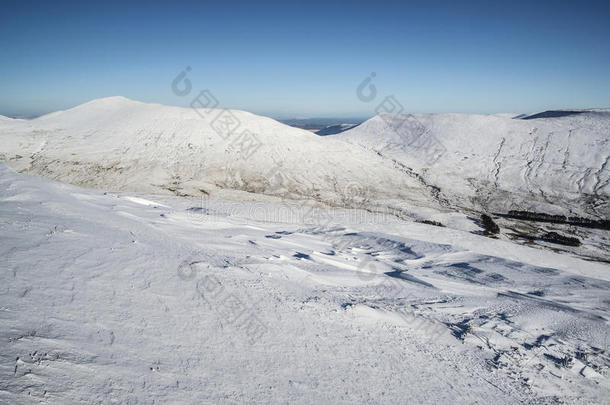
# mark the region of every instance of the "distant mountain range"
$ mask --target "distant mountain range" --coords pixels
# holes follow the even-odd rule
[[[331,135],[341,133],[358,125],[366,120],[365,118],[301,118],[303,119],[296,118],[294,119],[280,119],[279,121],[287,125],[307,130],[315,133],[318,135]]]
[[[30,120],[0,118],[0,158],[18,170],[88,187],[188,195],[212,194],[224,190],[238,190],[287,198],[313,200],[334,206],[366,208],[372,210],[396,209],[409,211],[413,207],[500,212],[511,210],[537,210],[553,214],[586,216],[605,219],[609,216],[610,172],[608,163],[610,154],[610,110],[589,110],[540,113],[517,118],[513,115],[424,114],[380,115],[361,123],[346,123],[341,119],[297,119],[283,122],[303,126],[328,125],[316,131],[329,136],[320,137],[311,132],[243,111],[182,108],[136,102],[122,97],[109,97]],[[223,130],[227,120],[233,123]]]

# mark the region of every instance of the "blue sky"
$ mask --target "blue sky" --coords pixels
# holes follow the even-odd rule
[[[0,114],[30,116],[73,106],[95,98],[118,95],[142,101],[187,106],[200,90],[209,89],[224,107],[241,109],[276,117],[371,117],[376,106],[386,95],[394,95],[408,112],[465,112],[470,113],[529,112],[553,108],[610,107],[610,2],[515,1],[502,4],[486,1],[467,2],[309,1],[216,1],[210,2],[55,2],[3,1],[0,25]],[[356,97],[356,87],[373,71],[378,98],[366,103]],[[187,77],[194,88],[188,96],[178,96],[171,91],[172,80],[188,66],[192,68]]]

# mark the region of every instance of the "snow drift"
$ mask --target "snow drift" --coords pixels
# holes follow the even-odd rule
[[[395,219],[381,224],[366,219],[367,211],[356,221],[342,221],[324,229],[285,217],[272,221],[254,218],[262,211],[285,212],[272,203],[240,203],[238,211],[222,200],[210,200],[204,211],[193,211],[194,198],[90,190],[13,172],[0,163],[0,254],[3,258],[0,274],[0,403],[238,403],[402,403],[406,401],[421,404],[603,403],[610,393],[608,342],[608,265],[473,234]]]

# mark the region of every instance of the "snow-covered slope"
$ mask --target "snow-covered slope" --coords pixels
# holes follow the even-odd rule
[[[432,205],[429,191],[394,163],[358,146],[338,140],[325,139],[304,130],[293,128],[270,119],[242,111],[181,108],[136,102],[122,97],[112,97],[92,101],[69,110],[52,113],[33,120],[14,120],[0,121],[0,158],[17,170],[40,175],[82,186],[149,192],[172,192],[179,195],[201,195],[227,188],[267,194],[318,200],[335,205],[348,206],[367,201],[373,197],[377,200],[394,200],[397,204]],[[220,123],[227,117],[239,125],[232,134],[224,130]]]
[[[385,217],[385,223],[365,212],[345,217],[342,210],[306,210],[301,205],[246,203],[167,196],[153,196],[92,190],[16,173],[0,163],[0,404],[34,403],[406,403],[429,404],[604,403],[610,395],[609,360],[607,353],[610,275],[607,265],[462,232]],[[322,227],[317,216],[334,218]]]
[[[302,199],[311,199],[337,206],[365,206],[371,209],[407,209],[417,206],[458,208],[503,212],[513,209],[602,217],[610,216],[608,197],[610,193],[610,110],[601,110],[559,114],[533,115],[516,118],[511,114],[483,115],[441,114],[419,115],[381,115],[338,135],[323,137],[242,111],[192,109],[140,103],[119,96],[92,101],[69,110],[52,113],[34,120],[0,119],[0,158],[18,170],[84,186],[148,192],[170,192],[180,195],[201,195],[231,189]],[[219,125],[223,118],[231,118],[239,127],[229,135]]]
[[[362,145],[411,168],[423,177],[424,181],[441,189],[441,195],[453,205],[479,209],[505,211],[509,209],[527,209],[608,217],[610,213],[608,198],[610,194],[610,110],[594,110],[575,113],[531,115],[518,120],[506,115],[470,115],[458,114],[392,115],[384,114],[373,118],[355,128],[331,137]]]

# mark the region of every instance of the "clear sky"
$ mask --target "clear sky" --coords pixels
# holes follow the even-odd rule
[[[2,1],[0,11],[0,114],[29,116],[70,107],[95,98],[118,95],[142,101],[187,106],[200,90],[210,89],[223,107],[241,109],[276,117],[369,117],[384,96],[393,94],[407,112],[530,112],[553,108],[610,107],[610,1],[514,1],[497,4],[493,1],[353,1],[202,1],[146,2],[120,1],[38,2],[22,1]],[[378,97],[371,102],[362,102],[356,95],[357,86],[374,71]],[[191,69],[187,77],[194,88],[188,96],[178,96],[171,91],[172,80],[189,65]]]

